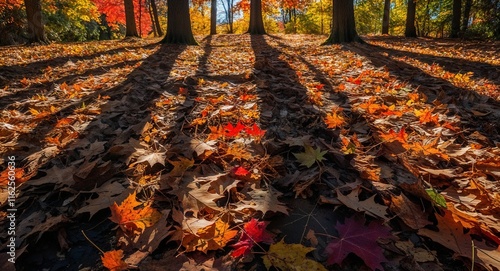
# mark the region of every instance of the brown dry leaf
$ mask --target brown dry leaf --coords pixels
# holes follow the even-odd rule
[[[469,258],[472,256],[471,251],[472,239],[468,234],[464,234],[464,229],[461,223],[455,221],[450,211],[444,210],[445,214],[444,216],[436,215],[436,218],[438,222],[437,226],[439,229],[439,231],[435,231],[425,228],[419,229],[418,234],[431,238],[435,242],[439,243],[444,246],[452,250],[458,254],[458,255],[465,256]]]
[[[175,177],[179,177],[183,175],[187,169],[191,168],[194,164],[194,160],[179,156],[178,159],[180,160],[178,161],[167,160],[168,162],[174,166],[174,168],[170,171],[169,175]]]
[[[392,196],[391,199],[392,203],[390,206],[390,210],[395,213],[396,213],[397,217],[401,218],[405,223],[405,224],[414,229],[418,229],[422,228],[432,223],[427,219],[427,215],[423,212],[421,207],[414,203],[403,194],[397,196]]]
[[[268,190],[260,189],[254,189],[251,191],[247,192],[248,197],[240,202],[234,204],[238,207],[234,211],[242,211],[250,209],[257,211],[261,211],[264,216],[268,211],[275,212],[280,212],[284,214],[288,214],[288,210],[285,204],[284,204],[277,199],[282,194],[271,187],[269,187]]]
[[[387,213],[387,207],[383,205],[377,204],[375,201],[376,194],[367,199],[363,201],[359,201],[359,196],[361,189],[358,185],[358,187],[354,189],[348,194],[344,196],[337,188],[337,196],[338,200],[348,207],[356,211],[361,212],[365,212],[373,217],[378,218],[387,219],[386,215]]]
[[[151,202],[144,204],[136,200],[136,193],[135,191],[131,194],[119,205],[116,202],[110,207],[111,211],[111,215],[110,220],[120,225],[124,232],[131,233],[138,231],[143,232],[146,228],[151,226],[156,223],[159,219],[161,215],[157,210],[151,207]]]
[[[188,252],[197,250],[206,253],[210,250],[216,250],[224,248],[228,242],[232,239],[238,234],[238,230],[231,230],[229,224],[229,216],[225,215],[217,219],[214,224],[209,225],[204,228],[199,229],[195,232],[189,232],[185,233],[182,244]]]

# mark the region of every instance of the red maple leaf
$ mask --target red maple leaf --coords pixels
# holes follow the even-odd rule
[[[235,127],[230,123],[229,123],[224,127],[225,135],[225,136],[230,137],[236,137],[245,127],[239,120]]]
[[[249,174],[249,171],[243,167],[239,166],[234,169],[234,174],[237,176],[245,176]]]
[[[245,131],[248,135],[257,137],[261,137],[265,134],[266,130],[262,130],[258,127],[256,123],[254,123],[252,127],[249,127],[245,128]]]
[[[351,218],[345,220],[345,224],[337,223],[336,227],[339,233],[339,238],[331,241],[326,248],[326,252],[328,256],[327,264],[341,264],[349,253],[354,253],[362,259],[364,260],[365,264],[373,270],[377,269],[384,270],[380,262],[386,262],[387,260],[383,254],[383,250],[377,243],[377,238],[387,238],[391,237],[390,228],[383,226],[381,222],[375,220],[366,226],[365,224],[364,218]]]
[[[263,221],[259,222],[257,219],[252,218],[249,222],[244,225],[244,230],[238,242],[232,246],[236,249],[230,254],[234,257],[237,257],[250,254],[252,248],[255,243],[262,242],[269,244],[273,242],[273,235],[267,232],[265,229],[268,223]]]

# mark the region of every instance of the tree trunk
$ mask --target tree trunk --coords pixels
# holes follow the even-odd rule
[[[453,0],[453,7],[451,32],[450,37],[453,38],[458,38],[460,33],[460,29],[461,9],[461,0]]]
[[[255,34],[259,35],[266,34],[263,22],[262,13],[262,7],[261,0],[250,0],[250,18],[248,34]]]
[[[359,42],[363,43],[363,41],[358,35],[356,31],[355,25],[354,12],[353,0],[333,0],[333,15],[332,22],[333,26],[329,37],[323,44],[329,44],[349,42]]]
[[[126,37],[139,37],[137,30],[135,19],[134,10],[133,0],[124,0],[125,11],[126,21]]]
[[[234,1],[232,0],[228,0],[228,4],[229,20],[229,33],[234,33],[233,25],[234,19],[233,5]]]
[[[42,21],[42,13],[41,4],[40,0],[24,0],[26,11],[28,26],[28,30],[29,38],[28,43],[40,43],[45,44],[49,43],[49,42],[45,34],[44,25]]]
[[[405,37],[417,37],[416,29],[415,24],[416,7],[416,3],[415,0],[408,0],[407,14],[406,21]]]
[[[463,16],[462,27],[462,32],[465,33],[468,27],[470,15],[470,13],[472,5],[472,0],[465,0],[464,12]]]
[[[388,34],[389,32],[390,13],[390,10],[391,0],[385,0],[384,5],[384,9],[382,27],[382,34]]]
[[[217,0],[211,0],[211,16],[210,21],[211,19],[210,30],[210,35],[214,35],[217,34],[216,26],[217,22]]]
[[[151,4],[149,5],[148,12],[152,25],[152,30],[155,38],[159,36],[157,30],[155,18],[154,18]],[[154,0],[150,0],[150,4],[153,1]]]
[[[156,29],[158,33],[159,36],[163,36],[163,32],[160,23],[157,8],[156,4],[156,0],[151,0],[151,5],[153,13],[155,25],[156,25]]]
[[[193,35],[191,25],[189,9],[189,0],[168,0],[167,3],[168,8],[167,15],[167,31],[166,35],[161,42],[164,43],[173,43],[193,45],[198,45]]]

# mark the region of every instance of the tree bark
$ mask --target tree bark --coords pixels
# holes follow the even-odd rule
[[[406,21],[405,37],[417,37],[416,29],[415,25],[416,5],[416,0],[408,0],[407,14]]]
[[[261,0],[250,0],[250,19],[248,33],[250,34],[254,34],[259,35],[266,34],[263,22],[262,13],[262,7]]]
[[[390,10],[391,0],[385,0],[384,5],[384,9],[382,27],[382,34],[388,34],[389,32],[390,13]]]
[[[151,3],[148,7],[148,13],[151,21],[152,23],[152,29],[154,36],[154,37],[158,37],[159,36],[157,30],[156,24],[155,21],[155,17],[154,19]],[[153,0],[150,0],[150,4],[151,2]]]
[[[139,37],[137,30],[135,19],[134,10],[133,0],[124,0],[125,11],[126,23],[126,37]]]
[[[465,33],[468,27],[470,15],[470,13],[472,5],[472,0],[465,0],[464,12],[463,15],[462,28],[462,32]]]
[[[458,38],[460,33],[460,29],[461,9],[461,0],[453,0],[452,19],[451,33],[450,36],[452,38]]]
[[[326,41],[322,44],[330,44],[350,42],[359,42],[363,43],[363,41],[358,35],[356,31],[354,15],[354,9],[353,0],[333,0],[333,15],[332,22],[333,26],[331,30],[330,35]]]
[[[158,13],[156,4],[156,0],[151,0],[151,5],[153,13],[155,25],[156,25],[156,29],[158,33],[159,36],[163,36],[163,32],[160,25]]]
[[[198,45],[193,35],[191,25],[189,9],[189,0],[168,0],[167,3],[168,8],[167,15],[167,31],[166,35],[161,42],[164,43],[172,43],[192,45]]]
[[[214,35],[217,34],[216,26],[217,22],[217,0],[211,0],[211,18],[210,31],[210,35]]]
[[[26,11],[28,26],[28,35],[29,33],[28,43],[40,43],[45,44],[49,43],[49,42],[45,34],[44,25],[42,21],[42,17],[41,0],[24,0]]]

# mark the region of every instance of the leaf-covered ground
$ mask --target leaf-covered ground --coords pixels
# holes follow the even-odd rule
[[[0,237],[2,270],[14,270],[6,252],[9,238],[8,183],[10,156],[16,156],[16,270],[123,270],[137,267],[141,270],[368,270],[471,270],[500,270],[500,57],[498,43],[380,37],[366,37],[367,44],[320,46],[325,37],[297,35],[275,36],[219,35],[199,38],[201,46],[161,45],[155,40],[135,40],[0,48],[0,128],[2,228]]]

